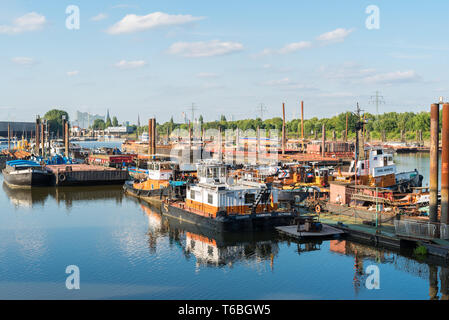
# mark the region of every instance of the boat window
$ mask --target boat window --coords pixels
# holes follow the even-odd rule
[[[219,173],[220,169],[218,168],[214,168],[214,178],[219,178]]]
[[[362,162],[361,167],[362,170],[365,169],[365,164],[363,163]]]
[[[255,202],[255,194],[250,193],[246,193],[248,194],[245,194],[245,203],[247,204],[251,204]]]
[[[195,198],[195,192],[196,191],[192,190],[190,192],[190,197],[193,201]]]
[[[377,149],[377,155],[379,155],[383,154],[383,150],[379,149],[378,151]]]
[[[213,204],[213,195],[212,194],[208,194],[208,202],[209,204]]]

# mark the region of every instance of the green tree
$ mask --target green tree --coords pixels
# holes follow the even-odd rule
[[[118,124],[118,120],[116,116],[114,116],[112,120],[112,126],[116,127],[120,124]]]
[[[95,130],[104,130],[106,128],[106,124],[105,124],[104,120],[100,119],[96,119],[93,124],[92,127]]]
[[[45,114],[44,117],[47,121],[49,132],[53,132],[54,134],[61,133],[63,132],[62,117],[65,116],[66,120],[69,120],[69,116],[67,112],[62,110],[56,109],[52,109]]]

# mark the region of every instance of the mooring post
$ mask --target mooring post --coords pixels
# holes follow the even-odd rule
[[[45,142],[44,138],[45,136],[44,127],[44,123],[45,119],[43,119],[40,123],[40,129],[41,147],[41,156],[44,157],[45,157]]]
[[[282,106],[283,116],[282,133],[282,153],[284,156],[285,152],[286,134],[285,129],[286,131],[285,124],[285,103],[283,103]]]
[[[305,102],[301,101],[301,137],[302,145],[301,149],[303,153],[304,151],[304,103]]]
[[[10,123],[8,123],[8,151],[9,151],[11,150],[10,145],[11,136],[10,127]]]
[[[36,118],[35,139],[35,153],[38,157],[40,153],[40,118],[38,115]]]
[[[439,104],[432,104],[430,118],[431,116],[430,131],[430,190],[429,213],[429,218],[430,222],[438,222],[438,181],[439,161],[438,157],[439,145]]]
[[[442,107],[442,128],[441,133],[442,137],[441,174],[441,223],[449,224],[449,103],[444,103]]]
[[[153,134],[152,125],[152,119],[149,119],[148,126],[148,133],[149,137],[148,142],[148,154],[151,155],[153,154],[152,145],[153,147],[152,140],[152,132]]]
[[[321,149],[322,157],[326,156],[325,155],[326,138],[326,127],[324,122],[322,125],[322,151]]]

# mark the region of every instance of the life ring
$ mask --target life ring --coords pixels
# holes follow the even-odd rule
[[[315,211],[316,213],[320,213],[322,209],[321,206],[322,205],[317,204],[315,207]]]
[[[58,180],[62,182],[64,182],[66,179],[66,175],[61,173],[61,174],[58,175]]]

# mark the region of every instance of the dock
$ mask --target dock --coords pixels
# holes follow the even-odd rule
[[[47,167],[54,175],[54,185],[59,186],[90,185],[88,186],[101,185],[122,184],[130,178],[127,170],[117,169],[103,166],[83,164],[64,164],[62,165],[48,165]]]
[[[329,225],[323,224],[322,230],[318,232],[309,232],[305,231],[305,226],[303,225],[300,226],[300,232],[297,225],[283,226],[276,227],[276,230],[282,234],[296,239],[315,238],[315,239],[322,238],[330,238],[337,237],[346,233],[344,231]]]

